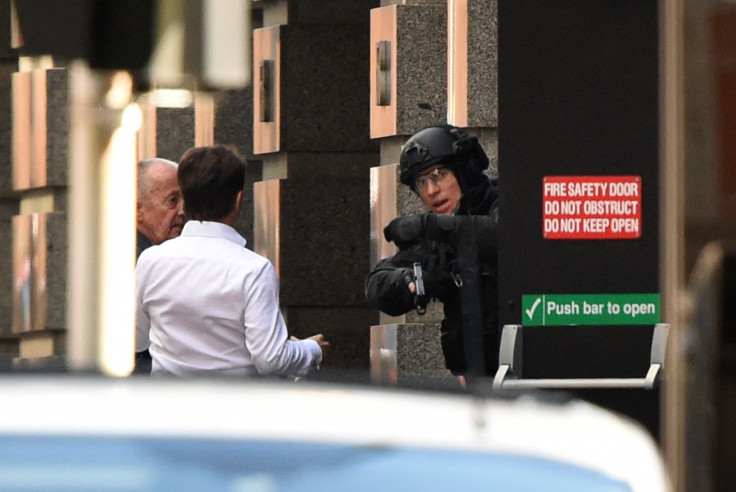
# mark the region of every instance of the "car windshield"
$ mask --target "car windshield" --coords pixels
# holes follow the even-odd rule
[[[627,485],[593,471],[554,461],[511,454],[494,454],[408,447],[361,446],[338,444],[319,444],[296,441],[232,440],[160,438],[82,437],[43,437],[14,436],[0,438],[0,490],[209,490],[274,492],[348,490],[354,491],[401,490],[443,491],[484,489],[509,491],[622,492],[631,490]]]

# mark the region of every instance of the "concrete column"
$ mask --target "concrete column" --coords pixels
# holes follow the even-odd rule
[[[380,167],[371,168],[371,248],[369,261],[371,269],[380,259],[396,253],[396,247],[383,238],[383,229],[395,216],[426,212],[426,207],[416,195],[398,181],[398,164],[401,145],[412,134],[427,125],[446,123],[447,45],[446,41],[447,21],[445,2],[415,5],[387,5],[371,10],[371,37],[370,41],[371,71],[371,138],[380,139],[381,149]],[[441,304],[431,302],[425,315],[420,316],[413,311],[394,318],[380,312],[379,324],[371,327],[371,376],[374,382],[394,384],[415,381],[443,381],[451,376],[444,367],[439,338],[439,322],[442,318]]]
[[[448,5],[448,123],[465,128],[498,128],[498,38],[497,0],[449,0]]]
[[[68,110],[68,74],[66,69],[48,67],[48,63],[41,60],[24,60],[19,71],[12,74],[12,189],[20,198],[18,210],[11,220],[12,251],[6,256],[12,263],[12,275],[10,299],[12,303],[12,333],[20,339],[15,366],[24,366],[35,361],[61,364],[65,350],[67,269],[66,192],[69,127]]]
[[[401,146],[408,136],[429,125],[448,123],[465,128],[478,137],[491,161],[490,175],[497,174],[497,1],[473,0],[453,0],[449,2],[382,2],[383,7],[372,10],[371,41],[371,138],[381,139],[381,167],[373,168],[371,174],[371,267],[379,260],[396,252],[395,247],[383,240],[382,229],[396,216],[427,211],[421,200],[398,180],[398,163]],[[435,384],[452,381],[452,375],[444,368],[439,339],[439,323],[443,317],[441,303],[433,303],[423,317],[411,312],[395,318],[380,314],[380,324],[371,328],[371,366],[373,380],[391,383],[421,380]]]
[[[275,1],[255,2],[263,7],[263,27],[254,31],[253,124],[254,154],[263,160],[263,181],[255,184],[254,242],[256,251],[270,259],[276,267],[281,281],[281,306],[290,332],[299,338],[322,332],[332,341],[332,349],[319,377],[328,377],[339,371],[341,377],[368,374],[369,329],[378,316],[365,302],[363,287],[367,269],[369,221],[368,203],[369,169],[378,161],[378,145],[369,138],[369,105],[366,81],[368,62],[365,51],[368,42],[370,9],[378,2],[363,0],[359,2],[328,1],[311,4],[295,1]]]
[[[488,175],[497,176],[498,171],[498,4],[497,0],[449,0],[448,5],[448,82],[447,90],[448,123],[465,129],[477,136],[490,160]]]
[[[17,59],[3,56],[0,60],[0,237],[7,239],[0,242],[0,356],[5,362],[17,355],[18,347],[18,336],[12,333],[12,287],[13,283],[12,274],[12,230],[11,221],[13,216],[18,214],[20,201],[17,193],[12,190],[12,168],[11,164],[12,152],[12,98],[11,79],[12,73],[16,71],[18,64]]]
[[[246,247],[252,250],[254,246],[254,237],[253,233],[254,223],[254,183],[262,179],[263,162],[259,156],[255,156],[253,152],[253,89],[252,85],[244,89],[238,90],[223,91],[218,94],[217,103],[215,107],[214,141],[219,144],[234,146],[247,163],[246,174],[246,180],[243,192],[243,204],[240,215],[235,225],[236,230],[246,239]]]
[[[141,95],[138,100],[143,116],[142,125],[139,134],[138,153],[141,158],[159,157],[178,162],[185,151],[194,146],[211,144],[213,140],[212,122],[214,117],[214,108],[211,94],[181,89],[157,89]]]

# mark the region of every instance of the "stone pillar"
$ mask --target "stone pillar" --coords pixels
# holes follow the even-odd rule
[[[395,216],[426,212],[426,207],[416,195],[398,181],[398,166],[400,147],[409,136],[427,125],[446,123],[447,45],[446,41],[447,23],[446,2],[427,2],[414,5],[388,5],[371,10],[370,68],[371,98],[371,138],[380,139],[381,150],[380,165],[371,170],[371,237],[370,265],[371,269],[380,259],[396,253],[396,247],[383,238],[383,229]],[[371,373],[373,381],[382,383],[437,382],[447,380],[450,375],[444,368],[439,339],[439,322],[442,318],[441,304],[431,302],[425,315],[421,316],[412,311],[396,318],[380,313],[379,324],[371,327]]]
[[[369,219],[368,209],[369,169],[378,160],[378,147],[369,137],[369,103],[365,83],[368,65],[365,49],[368,42],[370,9],[378,2],[367,0],[349,2],[330,0],[312,4],[292,0],[255,2],[263,7],[263,28],[254,30],[253,130],[254,154],[263,160],[263,181],[255,184],[255,250],[270,259],[276,267],[281,281],[281,307],[291,334],[301,337],[323,332],[332,342],[332,349],[319,377],[329,377],[341,370],[341,377],[368,374],[369,326],[375,323],[377,315],[367,304],[362,290],[367,270]]]
[[[213,131],[211,122],[213,118],[212,95],[182,89],[170,90],[163,89],[151,91],[140,96],[138,100],[143,116],[142,126],[139,135],[138,152],[140,159],[158,157],[178,162],[185,151],[194,146],[211,144],[213,140]]]
[[[26,60],[23,69],[12,74],[12,189],[20,198],[18,210],[10,222],[12,233],[12,249],[7,256],[12,262],[12,290],[8,298],[12,301],[12,331],[19,339],[19,348],[15,365],[23,367],[40,360],[43,364],[62,364],[65,351],[67,268],[66,192],[69,127],[68,112],[68,74],[65,68],[45,68],[43,61],[34,69],[37,60]]]
[[[478,137],[491,161],[490,175],[497,173],[497,123],[496,0],[452,0],[433,2],[383,2],[384,6],[372,11],[371,40],[371,138],[381,139],[381,167],[371,169],[371,267],[379,260],[396,252],[395,247],[383,240],[382,229],[397,215],[426,212],[426,208],[419,198],[398,181],[398,163],[401,146],[411,134],[429,125],[448,123],[465,128]],[[378,382],[397,383],[420,380],[431,384],[452,383],[453,379],[444,366],[439,339],[439,323],[443,317],[441,303],[429,305],[426,315],[420,317],[414,311],[395,318],[380,314],[380,324],[371,328],[371,363],[373,379]]]
[[[246,89],[223,91],[218,95],[218,101],[215,108],[214,139],[215,143],[234,146],[247,163],[245,183],[243,193],[243,204],[240,215],[235,225],[236,230],[246,239],[246,247],[253,250],[254,246],[254,183],[262,179],[263,162],[260,157],[253,155],[253,89],[250,85]]]
[[[12,295],[13,307],[13,332],[20,335],[19,364],[39,359],[60,359],[65,353],[67,239],[66,212],[54,212],[44,213],[34,212],[17,214],[12,220],[13,242],[13,291]]]
[[[448,52],[448,123],[463,128],[467,128],[469,132],[477,136],[490,160],[488,175],[498,176],[498,37],[497,0],[448,0],[448,41],[451,48]]]
[[[498,64],[497,41],[498,28],[497,13],[497,0],[450,0],[448,4],[448,35],[451,48],[448,55],[448,123],[465,128],[471,127],[498,128]]]
[[[4,238],[0,243],[0,369],[5,368],[18,353],[18,335],[12,333],[12,287],[13,283],[12,272],[12,217],[18,214],[20,201],[18,195],[12,188],[12,94],[11,77],[18,67],[18,56],[10,50],[10,11],[6,4],[0,11],[0,20],[4,27],[0,28],[0,238]]]

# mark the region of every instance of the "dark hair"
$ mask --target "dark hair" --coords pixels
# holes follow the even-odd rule
[[[192,220],[219,220],[227,216],[235,208],[235,199],[238,193],[243,190],[245,182],[245,163],[238,155],[228,148],[222,145],[191,148],[184,153],[180,161],[177,177],[186,215]]]

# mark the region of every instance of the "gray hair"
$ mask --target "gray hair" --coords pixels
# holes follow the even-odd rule
[[[150,180],[148,174],[148,170],[151,165],[158,163],[168,165],[178,170],[178,163],[167,159],[155,157],[154,158],[150,158],[139,161],[137,165],[137,191],[138,201],[145,199],[150,191]]]

